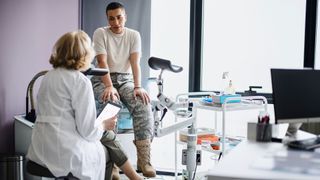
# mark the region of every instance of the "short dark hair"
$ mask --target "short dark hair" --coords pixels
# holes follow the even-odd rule
[[[125,9],[123,4],[119,2],[112,2],[108,4],[106,8],[106,15],[109,10],[119,9],[117,8]]]

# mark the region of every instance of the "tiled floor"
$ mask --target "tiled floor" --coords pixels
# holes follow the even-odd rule
[[[144,179],[155,180],[173,180],[176,178],[172,176],[157,175],[157,177],[153,178],[146,178]],[[125,175],[121,175],[121,180],[129,180]]]
[[[176,178],[174,176],[158,175],[154,178],[144,178],[147,180],[175,180]],[[195,178],[195,180],[205,180],[207,179],[205,175],[207,173],[203,172],[200,172],[202,173],[198,173]],[[121,175],[121,180],[129,180],[125,175],[121,174],[120,177]],[[183,180],[182,176],[178,176],[177,179],[177,180]]]

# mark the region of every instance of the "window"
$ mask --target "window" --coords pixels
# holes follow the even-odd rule
[[[166,71],[163,73],[162,77],[164,81],[164,94],[173,99],[180,93],[186,93],[188,89],[189,52],[189,32],[190,10],[190,0],[152,0],[151,5],[151,47],[150,52],[151,56],[169,60],[174,64],[183,67],[183,71],[179,73],[174,73]],[[152,155],[153,153],[152,160],[153,164],[157,167],[157,170],[162,169],[171,171],[175,168],[174,138],[174,133],[158,138],[154,138],[153,142]],[[168,111],[163,121],[163,126],[168,126],[174,122],[175,118],[172,112]],[[151,99],[155,99],[158,92],[157,86],[155,82],[149,82],[149,90]],[[158,77],[160,71],[150,70],[150,77]],[[180,170],[182,167],[181,160],[177,160]],[[181,158],[179,154],[179,158]]]
[[[270,68],[303,68],[304,56],[304,46],[305,24],[306,4],[305,0],[226,0],[222,1],[216,0],[204,0],[203,33],[203,60],[201,79],[202,78],[201,90],[221,90],[222,72],[228,72],[237,91],[242,91],[247,90],[249,86],[254,85],[263,86],[262,92],[271,93],[271,83]]]
[[[319,12],[317,16],[316,29],[316,40],[315,44],[316,42],[315,49],[315,67],[316,69],[320,69],[320,21]],[[319,5],[318,3],[318,7],[319,9]]]
[[[189,53],[189,32],[190,10],[190,0],[152,0],[151,19],[151,56],[157,57],[169,60],[176,65],[182,66],[184,70],[181,72],[176,74],[171,72],[164,72],[163,77],[164,81],[164,92],[173,97],[174,97],[179,93],[183,93],[187,92],[188,84]],[[152,70],[150,73],[152,77],[157,77],[160,73]],[[177,88],[177,81],[179,81],[179,88]]]

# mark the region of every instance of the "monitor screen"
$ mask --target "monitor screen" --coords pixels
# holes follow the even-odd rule
[[[273,94],[273,99],[275,115],[275,123],[292,123],[315,122],[320,122],[320,105],[319,107],[320,99],[320,70],[294,69],[271,69],[271,74]]]

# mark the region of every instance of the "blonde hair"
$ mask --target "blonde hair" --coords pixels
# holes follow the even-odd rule
[[[78,70],[88,68],[89,65],[94,56],[94,52],[91,43],[90,37],[83,31],[72,31],[74,32],[69,32],[60,37],[55,44],[52,51],[52,54],[49,61],[53,66],[55,68],[62,67],[67,69]]]

